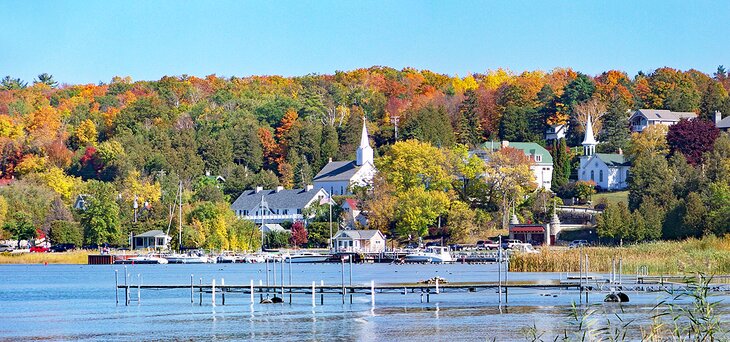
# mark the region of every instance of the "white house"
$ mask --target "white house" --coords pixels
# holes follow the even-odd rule
[[[357,253],[361,252],[368,253],[377,253],[384,252],[386,247],[386,237],[378,230],[339,230],[333,238],[334,244],[337,252],[346,252]]]
[[[323,189],[332,195],[344,195],[351,194],[351,186],[365,186],[370,185],[376,170],[374,166],[373,155],[373,150],[370,145],[367,129],[363,119],[363,125],[360,144],[357,150],[357,156],[355,161],[330,161],[313,179],[315,189]]]
[[[328,197],[327,193],[322,189],[315,190],[311,184],[303,189],[299,189],[285,190],[280,186],[272,190],[265,190],[261,187],[256,187],[256,189],[244,191],[234,202],[231,207],[237,217],[252,221],[257,224],[280,223],[287,221],[297,221],[309,219],[304,215],[303,211],[314,203],[318,203],[323,198]]]
[[[631,115],[629,120],[632,132],[640,132],[650,125],[663,125],[670,126],[676,124],[682,119],[693,119],[697,117],[697,114],[693,112],[674,112],[669,110],[647,109],[639,109]]]
[[[584,140],[582,144],[584,148],[584,154],[580,158],[580,164],[578,172],[578,179],[582,181],[592,181],[596,183],[596,186],[604,190],[622,190],[628,187],[628,180],[630,165],[626,157],[622,154],[613,154],[595,153],[595,148],[598,143],[594,138],[590,115],[586,127]]]
[[[730,132],[730,116],[728,116],[723,119],[720,111],[715,111],[714,116],[714,120],[716,127],[723,131]]]
[[[515,142],[503,141],[501,142],[487,142],[483,144],[481,149],[470,151],[470,155],[474,154],[486,162],[488,159],[488,152],[498,150],[505,147],[512,147],[521,151],[527,156],[531,163],[530,168],[534,175],[536,184],[539,188],[550,189],[552,183],[553,163],[553,159],[550,153],[543,147],[536,143],[530,142]]]
[[[164,232],[160,230],[151,230],[133,237],[133,249],[168,249],[168,245],[172,238]]]
[[[545,136],[545,140],[549,141],[558,140],[566,137],[567,125],[551,125],[546,129]]]

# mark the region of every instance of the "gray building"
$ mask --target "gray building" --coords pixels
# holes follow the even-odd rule
[[[237,217],[252,221],[257,224],[280,223],[288,221],[303,221],[309,218],[304,215],[304,210],[314,203],[318,203],[324,198],[328,197],[327,192],[322,189],[315,190],[311,185],[303,189],[296,189],[286,190],[281,187],[277,187],[276,189],[266,190],[260,187],[253,190],[244,191],[234,202],[231,207]]]

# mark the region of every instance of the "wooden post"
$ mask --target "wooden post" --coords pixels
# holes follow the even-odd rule
[[[323,305],[324,299],[324,283],[322,279],[320,282],[321,289],[320,287],[320,294],[321,292],[320,299],[321,305]]]
[[[344,274],[344,259],[341,259],[341,290],[342,304],[345,304],[345,293]]]
[[[202,283],[203,285],[202,277],[200,277],[199,280],[199,285],[200,283],[199,290],[199,305],[202,306],[203,292]]]
[[[281,298],[283,303],[284,285],[284,274],[285,260],[282,256],[281,262],[281,266],[280,270],[281,276],[280,274],[281,286]]]
[[[312,281],[312,294],[311,299],[312,303],[312,307],[316,307],[316,296],[315,292],[316,292],[315,286],[316,282],[314,281]]]
[[[118,291],[119,283],[118,280],[118,270],[115,270],[115,297],[116,305],[118,305],[118,298],[119,300]]]
[[[502,269],[502,253],[501,236],[500,234],[499,241],[498,262],[498,293],[499,303],[501,307],[502,301],[502,279],[501,275]]]
[[[253,305],[254,303],[254,282],[252,278],[250,281],[250,304]]]
[[[349,276],[350,294],[350,304],[354,303],[353,302],[353,294],[352,283],[353,267],[352,256],[350,256],[349,259],[349,264],[350,268],[349,271],[350,271]]]
[[[583,304],[582,303],[582,301],[583,295],[582,297],[583,287],[583,269],[582,252],[579,252],[579,303]]]
[[[292,259],[290,255],[289,260],[289,282],[290,288],[289,293],[290,291],[289,299],[289,303],[292,304],[292,291],[291,287],[292,283]]]
[[[224,282],[224,278],[222,278],[221,280],[220,293],[221,291],[222,301],[222,305],[225,305],[225,293]]]
[[[141,276],[142,275],[138,274],[138,297],[137,295],[138,305],[139,305],[141,301]]]
[[[622,285],[622,257],[623,256],[619,257],[619,264],[618,275],[618,279],[619,285]]]
[[[215,279],[212,279],[211,288],[211,300],[212,306],[216,307],[215,306],[215,291],[216,293],[215,284],[216,284]]]
[[[125,306],[128,306],[129,304],[129,294],[128,275],[127,266],[124,266],[125,276],[125,280],[124,285],[125,283]]]
[[[436,294],[439,294],[439,278],[436,278],[435,284],[436,286],[436,290],[435,288]]]
[[[265,262],[266,276],[266,285],[268,288],[269,284],[269,262],[268,258],[265,258]]]
[[[374,307],[375,305],[375,293],[374,280],[371,280],[371,307]]]
[[[263,287],[262,289],[263,284],[263,280],[261,279],[259,279],[259,288],[260,296],[260,300],[263,301]],[[268,279],[267,281],[267,287],[268,285]]]
[[[191,274],[190,281],[190,294],[191,304],[195,303],[194,302],[194,279],[193,274]]]

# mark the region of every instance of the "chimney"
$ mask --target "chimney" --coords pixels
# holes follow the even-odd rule
[[[623,152],[621,148],[618,149],[618,154],[621,155],[623,155]]]
[[[263,187],[259,186],[258,185],[255,189],[255,193],[258,193],[262,191],[263,189]]]
[[[716,126],[721,120],[722,118],[722,113],[720,111],[716,110],[715,109],[714,116],[714,121]]]
[[[277,186],[276,189],[276,193],[277,193],[283,190],[285,188],[282,186]]]
[[[332,158],[330,157],[329,156],[328,162],[331,163],[332,162]]]
[[[503,140],[501,143],[501,147],[504,148],[509,146],[509,141]]]
[[[313,190],[313,185],[306,185],[305,190],[305,191],[309,191]]]

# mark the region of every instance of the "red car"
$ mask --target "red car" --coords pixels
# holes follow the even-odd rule
[[[49,252],[50,249],[48,247],[38,246],[33,246],[30,248],[30,252],[35,253],[42,253]]]

